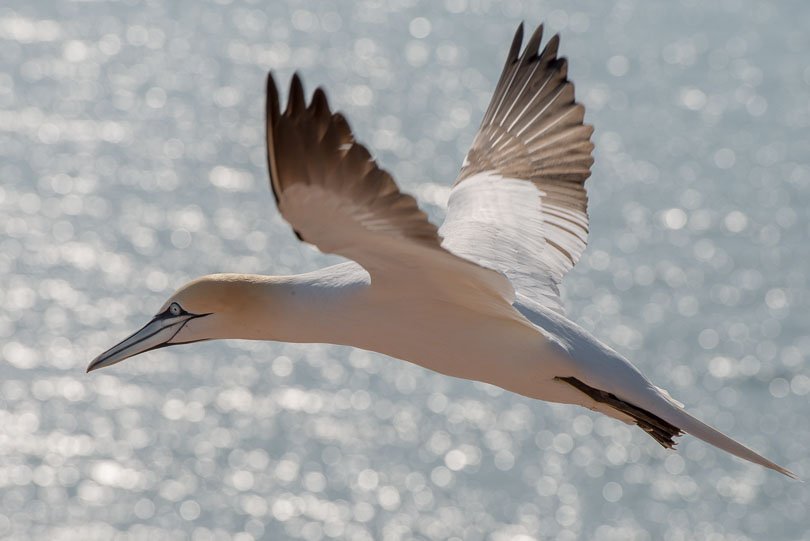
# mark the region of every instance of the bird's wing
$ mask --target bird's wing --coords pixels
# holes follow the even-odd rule
[[[507,278],[500,273],[464,260],[443,249],[437,230],[411,196],[401,193],[391,175],[379,168],[364,146],[356,142],[344,116],[331,111],[324,92],[319,87],[307,105],[301,82],[297,75],[293,77],[286,109],[281,113],[278,92],[271,74],[267,84],[267,147],[271,186],[281,213],[293,228],[299,239],[317,246],[321,251],[340,255],[356,261],[368,271],[373,283],[388,283],[399,291],[411,286],[427,295],[468,297],[473,290],[481,293],[469,302],[483,302],[484,298],[510,308],[515,292]]]
[[[515,36],[501,76],[481,125],[450,194],[446,218],[440,230],[445,248],[462,257],[507,274],[517,293],[539,301],[549,308],[562,312],[558,286],[566,272],[574,266],[586,246],[588,229],[586,182],[592,162],[591,126],[583,124],[584,107],[575,101],[573,84],[567,80],[567,60],[557,57],[559,38],[555,34],[538,55],[542,34],[542,25],[535,31],[520,55],[524,29],[521,23]]]

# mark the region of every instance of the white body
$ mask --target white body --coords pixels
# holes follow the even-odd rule
[[[631,363],[568,319],[526,298],[517,298],[514,308],[525,317],[504,318],[451,302],[438,302],[433,296],[421,296],[371,283],[368,273],[356,264],[350,262],[268,284],[279,312],[274,311],[255,331],[245,329],[242,338],[304,343],[325,343],[352,346],[388,355],[451,376],[485,382],[534,399],[581,405],[629,422],[621,412],[601,405],[557,378],[570,376],[622,397],[655,396],[658,392]],[[196,322],[190,322],[190,333]]]
[[[552,37],[541,52],[542,26],[533,33],[521,55],[522,25],[516,33],[500,81],[450,195],[444,224],[438,229],[356,140],[343,116],[331,111],[323,89],[317,89],[308,104],[299,77],[293,76],[286,108],[283,112],[272,75],[267,84],[267,147],[271,186],[280,211],[301,239],[352,261],[299,276],[214,275],[203,277],[180,288],[145,327],[98,357],[87,368],[92,371],[158,347],[221,338],[231,338],[341,344],[378,352],[451,376],[486,382],[535,399],[581,405],[621,420],[635,423],[668,449],[675,445],[673,438],[687,432],[740,457],[793,477],[792,473],[690,416],[665,392],[653,385],[629,362],[566,318],[557,287],[585,250],[589,228],[585,184],[592,162],[591,126],[584,124],[584,108],[575,101],[564,58],[557,58],[558,36]]]
[[[794,474],[689,415],[681,405],[647,379],[626,359],[562,315],[520,295],[514,303],[516,317],[490,314],[477,302],[466,305],[455,300],[447,301],[406,288],[373,283],[365,270],[352,261],[310,273],[282,278],[254,277],[250,304],[255,303],[255,314],[249,326],[243,321],[215,317],[189,321],[184,330],[185,337],[261,339],[303,343],[325,343],[352,346],[389,355],[450,376],[489,383],[525,396],[546,401],[580,405],[629,423],[634,420],[622,412],[592,398],[557,378],[574,377],[592,387],[611,393],[732,454],[795,478]],[[241,309],[254,313],[244,302]],[[231,280],[236,282],[242,277],[235,275]]]

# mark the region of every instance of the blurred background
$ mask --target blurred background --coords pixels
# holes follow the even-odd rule
[[[0,9],[0,539],[379,540],[736,540],[808,538],[808,486],[740,461],[686,435],[675,453],[665,451],[642,431],[574,407],[549,405],[483,385],[444,377],[397,360],[340,347],[230,341],[163,349],[87,376],[83,370],[94,356],[145,323],[174,289],[197,275],[226,271],[278,274],[306,271],[337,261],[299,243],[279,216],[268,188],[263,143],[264,79],[270,68],[284,87],[297,69],[310,91],[320,84],[381,162],[438,222],[451,184],[486,107],[517,24],[545,22],[548,36],[558,31],[587,121],[595,126],[596,160],[589,186],[592,231],[586,255],[564,284],[568,315],[624,354],[695,414],[805,477],[810,477],[809,375],[810,91],[810,3],[742,0],[659,2],[530,2],[481,0],[320,2],[235,0],[119,1],[4,0]]]

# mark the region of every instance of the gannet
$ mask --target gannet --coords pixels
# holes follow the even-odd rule
[[[583,123],[584,107],[575,100],[574,87],[567,77],[567,59],[558,56],[559,35],[554,35],[540,52],[542,24],[523,47],[523,23],[517,29],[501,75],[479,129],[450,192],[445,221],[438,229],[355,139],[344,116],[331,110],[324,90],[317,88],[308,104],[299,75],[292,76],[287,105],[282,113],[272,72],[267,77],[266,110],[267,159],[271,187],[279,210],[300,240],[350,261],[304,274],[288,276],[213,274],[189,282],[174,293],[143,328],[92,360],[88,372],[161,347],[217,339],[239,339],[348,345],[387,355],[451,376],[485,382],[534,399],[582,406],[641,428],[667,449],[675,448],[675,438],[686,432],[743,459],[795,478],[794,474],[690,415],[665,391],[653,384],[628,360],[565,317],[558,286],[585,249],[589,229],[585,183],[592,164],[591,126]]]

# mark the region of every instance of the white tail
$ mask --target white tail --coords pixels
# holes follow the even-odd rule
[[[690,434],[714,446],[738,457],[773,470],[794,479],[799,480],[796,474],[764,457],[697,419],[685,411],[684,407],[665,391],[655,386],[635,367],[627,360],[569,320],[542,307],[531,311],[527,308],[521,310],[531,321],[553,335],[564,337],[566,346],[564,360],[569,363],[569,373],[557,375],[555,379],[572,387],[555,394],[550,400],[566,403],[578,404],[628,423],[634,423],[646,431],[664,447],[672,448],[681,432]],[[520,296],[519,303],[530,303],[525,306],[538,306]]]
[[[657,415],[676,426],[685,432],[694,436],[714,446],[738,457],[776,471],[794,479],[799,480],[798,476],[789,470],[765,458],[752,450],[692,416],[688,413],[672,399],[662,394],[664,407],[655,409],[667,411],[652,411]]]
[[[586,383],[576,378],[557,378],[580,390],[584,396],[589,396],[599,407],[593,408],[626,422],[633,422],[646,431],[664,447],[673,448],[675,444],[674,440],[681,432],[690,434],[716,447],[743,459],[776,471],[798,481],[798,476],[789,470],[767,459],[745,446],[687,413],[682,404],[673,399],[667,392],[653,385],[639,372],[627,362],[618,357],[619,363],[614,362],[609,365],[612,370],[603,370],[599,373],[591,372]]]

